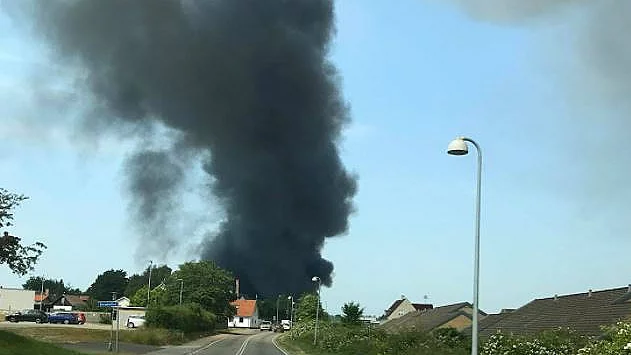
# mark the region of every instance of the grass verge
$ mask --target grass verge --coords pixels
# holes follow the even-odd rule
[[[302,342],[294,341],[291,339],[289,334],[283,334],[276,339],[276,343],[284,350],[290,355],[330,355],[327,353],[325,353],[315,348],[309,344],[303,344]]]
[[[8,331],[0,331],[0,355],[79,355],[83,354],[78,352],[61,348],[52,344],[47,343],[27,338]]]
[[[25,327],[10,329],[9,331],[19,335],[52,343],[66,343],[93,342],[107,342],[110,338],[110,330],[79,328],[45,327]],[[142,328],[133,330],[121,329],[119,333],[119,341],[126,343],[140,344],[160,346],[167,345],[178,345],[207,336],[212,335],[211,333],[205,333],[183,334],[178,332],[161,329]]]

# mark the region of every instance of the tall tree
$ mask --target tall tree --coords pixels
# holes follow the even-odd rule
[[[54,279],[44,279],[43,286],[44,290],[48,290],[50,295],[54,297],[59,296],[63,294],[79,294],[82,292],[80,290],[69,285],[65,285],[63,279],[58,280]],[[32,276],[21,286],[26,290],[40,291],[42,287],[42,281],[43,277],[39,276]]]
[[[233,289],[234,279],[231,273],[225,270],[220,268],[214,263],[210,261],[202,261],[198,262],[188,262],[180,265],[178,270],[173,273],[166,283],[165,294],[165,303],[174,305],[179,303],[180,288],[182,285],[182,299],[183,303],[196,303],[201,305],[205,309],[219,316],[229,316],[233,314],[234,310],[229,304],[235,295]]]
[[[117,297],[121,297],[123,295],[128,283],[127,274],[124,270],[116,270],[112,269],[106,271],[98,276],[96,279],[86,291],[93,299],[100,300],[112,300],[112,293],[116,293]]]
[[[36,263],[46,247],[43,243],[37,242],[31,245],[23,245],[19,237],[10,235],[6,230],[0,238],[0,264],[6,264],[13,273],[20,275],[24,275],[33,270]],[[11,226],[14,218],[14,209],[28,198],[22,195],[11,193],[4,189],[0,188],[0,228]]]
[[[288,295],[278,295],[278,298],[273,298],[259,299],[257,303],[260,319],[271,320],[275,318],[278,312],[279,319],[290,319],[291,307],[291,300],[288,299]]]
[[[325,313],[321,303],[322,302],[318,303],[318,296],[313,293],[306,293],[302,296],[301,296],[297,303],[295,313],[295,319],[298,321],[305,321],[315,319],[316,315],[316,311],[319,307],[319,317],[323,320],[328,319],[328,315]]]
[[[361,307],[359,303],[350,302],[343,304],[342,309],[343,314],[341,320],[344,324],[351,325],[356,325],[361,324],[361,317],[363,316],[364,308]]]
[[[135,274],[130,277],[128,284],[124,292],[125,296],[130,297],[134,296],[139,289],[144,286],[148,285],[149,272],[149,268],[146,268],[142,274]],[[171,276],[172,270],[169,266],[165,265],[159,266],[154,265],[152,269],[151,276],[151,283],[152,289],[158,286],[162,282],[167,280]]]

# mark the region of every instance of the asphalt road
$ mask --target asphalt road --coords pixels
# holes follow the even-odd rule
[[[200,349],[195,355],[285,355],[273,344],[272,340],[277,334],[269,332],[263,332],[253,335],[232,335],[224,337],[223,339],[204,349]]]
[[[246,334],[224,334],[218,337],[209,338],[202,344],[199,343],[192,347],[193,344],[182,346],[163,349],[149,354],[156,355],[286,355],[274,346],[273,339],[279,334],[270,332],[260,332],[250,332]]]

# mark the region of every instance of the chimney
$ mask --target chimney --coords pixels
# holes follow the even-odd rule
[[[239,297],[239,281],[238,277],[235,281],[235,287],[236,285],[235,291],[237,300]]]
[[[627,293],[631,293],[631,284],[629,284],[628,287]]]
[[[588,296],[586,297],[592,297],[592,289],[589,289],[588,292]]]
[[[554,301],[557,301],[558,300],[558,296],[556,293],[554,296]]]

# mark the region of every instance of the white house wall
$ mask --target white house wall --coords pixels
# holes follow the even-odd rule
[[[0,288],[0,311],[16,311],[29,309],[33,309],[34,305],[35,291],[26,290],[18,289],[10,289]]]

